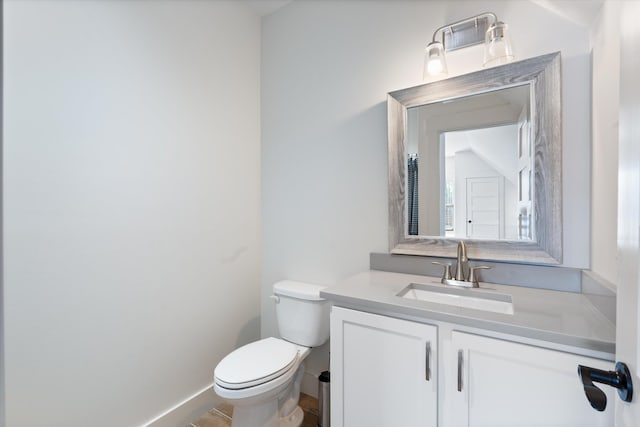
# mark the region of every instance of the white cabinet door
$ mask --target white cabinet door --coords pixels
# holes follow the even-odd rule
[[[455,360],[442,362],[447,368],[446,381],[454,383],[447,385],[446,407],[451,414],[452,426],[489,427],[561,427],[613,426],[614,391],[609,387],[602,387],[610,403],[604,412],[596,412],[588,402],[577,374],[577,365],[582,364],[605,370],[614,370],[613,363],[587,357],[516,343],[459,332],[452,332],[452,355]]]
[[[333,427],[420,427],[437,426],[437,327],[351,310],[333,307],[331,317],[331,423]]]

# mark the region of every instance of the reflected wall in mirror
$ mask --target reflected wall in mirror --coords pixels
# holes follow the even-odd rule
[[[390,93],[388,99],[389,141],[389,223],[390,252],[398,254],[454,256],[457,240],[465,239],[472,258],[558,265],[562,259],[561,187],[561,138],[560,53],[555,53],[535,58]]]

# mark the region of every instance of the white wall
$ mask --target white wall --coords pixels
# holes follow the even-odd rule
[[[4,344],[5,340],[4,335],[4,275],[0,273],[0,397],[0,423],[0,427],[5,427],[5,373],[5,357]],[[3,120],[4,116],[3,111],[4,102],[0,103],[0,164],[2,163],[3,143]],[[0,244],[0,271],[4,271],[4,267],[3,244]],[[3,61],[4,55],[0,55],[0,81],[3,81]],[[0,242],[4,242],[4,237],[3,233],[4,227],[3,222],[0,218]],[[0,23],[3,18],[4,2],[0,2]],[[0,31],[0,45],[4,46],[3,39],[4,31]],[[0,197],[0,212],[3,212],[3,197]],[[0,99],[4,99],[2,85],[0,85]],[[0,172],[0,188],[2,188],[3,176]]]
[[[617,231],[618,181],[618,124],[620,91],[619,87],[620,81],[619,71],[620,67],[620,2],[608,0],[604,3],[601,12],[593,26],[591,35],[593,79],[592,86],[592,132],[593,136],[592,147],[592,199],[591,203],[592,219],[591,232],[592,236],[591,269],[610,283],[617,283]]]
[[[4,206],[6,401],[8,426],[138,426],[212,384],[215,364],[232,349],[259,336],[260,190],[259,109],[260,19],[235,1],[13,1],[4,2]]]
[[[295,1],[262,21],[262,180],[263,204],[262,335],[277,334],[272,301],[267,298],[272,283],[283,278],[330,284],[346,276],[368,268],[370,251],[387,252],[387,162],[386,93],[421,83],[424,50],[435,29],[443,24],[489,10],[509,24],[518,58],[523,59],[562,50],[563,92],[563,118],[564,266],[589,267],[590,201],[590,82],[589,31],[526,1],[329,1]],[[450,76],[480,69],[483,50],[472,48],[452,53],[449,63]],[[310,371],[323,368],[327,364],[326,347],[312,357]]]

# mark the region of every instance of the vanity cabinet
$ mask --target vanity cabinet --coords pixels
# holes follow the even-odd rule
[[[331,422],[333,427],[411,427],[415,426],[472,427],[536,427],[545,426],[580,427],[613,426],[614,390],[608,387],[604,389],[609,403],[605,412],[598,412],[590,407],[577,374],[578,363],[610,371],[614,368],[611,362],[565,352],[459,331],[456,325],[439,322],[430,325],[333,306],[331,316]]]
[[[336,427],[363,427],[367,426],[384,427],[437,427],[437,327],[358,311],[333,307],[331,315],[331,426]]]
[[[456,379],[455,388],[449,388],[446,414],[451,414],[451,423],[445,424],[460,427],[524,427],[557,426],[567,427],[612,426],[615,391],[610,387],[603,387],[609,404],[604,412],[598,412],[590,407],[577,374],[577,365],[582,364],[606,370],[613,370],[613,363],[587,357],[488,337],[453,331],[451,335],[451,345],[456,363],[443,363],[442,367],[448,370],[447,377]]]

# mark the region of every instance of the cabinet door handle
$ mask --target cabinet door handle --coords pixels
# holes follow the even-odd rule
[[[463,354],[463,350],[459,350],[458,353],[457,375],[457,391],[460,392],[462,391],[462,374]]]
[[[430,342],[426,342],[425,349],[426,356],[425,357],[425,381],[429,381],[430,379],[430,361],[431,349]]]

